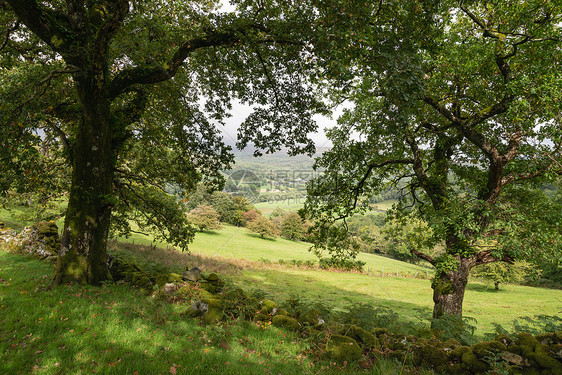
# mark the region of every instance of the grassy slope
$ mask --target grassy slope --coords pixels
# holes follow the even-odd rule
[[[373,276],[353,273],[336,273],[324,271],[271,267],[273,269],[259,269],[259,264],[229,278],[236,284],[246,289],[259,289],[268,294],[278,301],[283,301],[295,295],[311,300],[319,301],[331,306],[336,310],[345,310],[353,303],[369,303],[375,307],[391,307],[405,319],[413,322],[430,319],[432,307],[432,292],[429,280],[391,277],[379,277],[384,269],[385,276],[395,275],[397,269],[400,274],[432,273],[431,269],[372,254],[360,254],[359,259],[363,260]],[[561,307],[562,291],[511,285],[502,285],[498,292],[482,283],[472,282],[468,285],[465,297],[464,315],[477,319],[477,335],[492,331],[495,322],[509,329],[512,322],[519,317],[542,314],[551,315],[558,315]],[[210,233],[198,233],[190,249],[192,253],[222,259],[244,259],[252,261],[267,259],[272,261],[296,259],[315,259],[314,255],[308,252],[309,244],[279,238],[275,240],[262,239],[244,229],[226,225],[221,231]]]
[[[247,288],[258,288],[282,301],[293,295],[299,295],[311,299],[320,300],[339,309],[345,309],[352,302],[371,303],[375,306],[392,307],[406,319],[414,321],[428,318],[432,307],[430,282],[426,280],[386,277],[382,278],[356,274],[286,269],[278,268],[269,270],[257,269],[246,270],[242,275],[232,276],[233,282]],[[518,317],[542,314],[551,315],[558,315],[561,307],[562,291],[511,285],[503,285],[498,293],[482,283],[469,283],[465,298],[464,315],[476,318],[478,322],[477,327],[480,334],[491,331],[495,322],[507,327]],[[210,233],[199,233],[190,247],[191,253],[218,258],[246,259],[256,261],[266,259],[272,261],[297,259],[302,260],[316,259],[314,255],[308,252],[309,244],[279,238],[275,240],[262,239],[242,228],[225,225],[221,231]],[[417,266],[372,254],[360,254],[359,259],[366,262],[366,267],[373,275],[402,273],[432,273],[431,269]],[[137,243],[150,244],[152,240],[136,235],[131,238]],[[0,211],[0,221],[10,221],[8,217]]]
[[[308,251],[311,245],[304,242],[286,240],[282,238],[273,239],[263,239],[244,228],[225,225],[222,230],[216,232],[198,233],[189,248],[192,253],[210,256],[219,256],[225,258],[247,259],[256,261],[266,259],[271,261],[286,260],[317,260],[316,256]],[[361,254],[357,258],[366,262],[365,268],[379,274],[384,271],[385,273],[408,272],[412,274],[429,272],[431,274],[431,269],[372,254]]]
[[[227,374],[279,372],[286,373],[309,373],[297,357],[306,346],[295,339],[273,328],[261,329],[249,323],[226,328],[211,326],[203,327],[195,320],[181,318],[176,312],[186,306],[160,303],[136,290],[131,291],[130,286],[116,286],[101,288],[82,286],[64,286],[48,292],[41,291],[48,283],[53,270],[51,265],[0,251],[0,287],[2,291],[0,302],[0,373],[65,373],[153,373],[169,373],[173,366],[179,373],[206,374],[220,367],[220,373]]]
[[[204,326],[196,319],[183,318],[178,314],[188,307],[182,304],[171,304],[155,299],[128,285],[114,285],[101,287],[81,286],[63,286],[45,291],[53,271],[53,265],[26,257],[0,251],[0,374],[67,374],[90,373],[113,374],[309,374],[349,374],[364,373],[355,362],[344,366],[309,356],[309,344],[295,335],[267,324],[232,321],[222,324]],[[381,359],[366,373],[375,374],[433,374],[429,371],[411,370],[396,362]]]

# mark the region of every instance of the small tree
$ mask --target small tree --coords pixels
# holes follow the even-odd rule
[[[261,217],[261,213],[255,209],[252,209],[242,213],[242,217],[243,223],[248,224],[259,217],[260,215]]]
[[[256,218],[247,223],[247,227],[249,230],[260,235],[261,239],[262,238],[268,237],[275,238],[279,235],[279,230],[275,227],[271,221],[262,215],[258,215]]]
[[[531,273],[533,268],[530,263],[524,261],[520,261],[513,264],[509,264],[504,262],[497,262],[475,267],[471,272],[471,276],[480,277],[489,282],[494,283],[495,290],[499,290],[499,283],[520,283]]]
[[[215,209],[211,205],[201,204],[187,214],[188,218],[188,221],[197,227],[199,231],[206,231],[221,228],[221,223],[219,219],[219,215]]]
[[[281,225],[281,236],[287,239],[294,240],[299,240],[303,239],[305,231],[304,224],[302,219],[297,212],[292,212],[287,215],[284,218]]]

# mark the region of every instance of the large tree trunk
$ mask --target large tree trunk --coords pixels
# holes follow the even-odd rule
[[[104,95],[103,85],[92,72],[89,77],[80,79],[77,85],[83,117],[78,129],[73,150],[73,160],[72,181],[62,238],[62,244],[57,263],[54,280],[54,285],[69,282],[86,283],[96,285],[103,281],[111,278],[107,265],[107,254],[106,247],[110,222],[113,170],[116,157],[112,148],[112,136],[109,102]]]
[[[458,267],[455,270],[446,272],[438,273],[433,281],[432,286],[434,291],[433,298],[434,303],[433,318],[438,318],[446,314],[462,316],[463,301],[470,269],[470,262],[468,259],[460,258]]]

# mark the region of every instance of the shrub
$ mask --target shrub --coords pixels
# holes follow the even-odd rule
[[[261,239],[267,237],[276,238],[279,234],[278,230],[271,221],[263,216],[259,215],[255,219],[251,221],[247,224],[247,228],[251,231],[260,235]]]
[[[187,214],[188,221],[197,227],[199,231],[204,231],[216,229],[221,229],[221,223],[219,220],[219,215],[215,209],[211,205],[201,204],[192,210]]]

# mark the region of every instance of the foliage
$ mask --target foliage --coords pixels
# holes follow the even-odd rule
[[[252,209],[242,213],[242,217],[244,221],[244,223],[248,224],[252,221],[256,219],[261,216],[262,216],[260,212],[255,209]]]
[[[521,283],[534,274],[536,274],[536,271],[530,263],[523,261],[519,261],[512,264],[501,262],[492,263],[475,267],[471,271],[471,275],[475,277],[479,277],[495,285],[495,289],[498,290],[500,283]]]
[[[412,248],[425,253],[430,253],[433,248],[433,231],[426,222],[413,216],[406,216],[399,219],[392,219],[386,222],[381,231],[386,241],[385,252],[396,259],[413,263],[418,263],[421,259],[411,252]]]
[[[436,332],[437,336],[442,340],[454,339],[463,345],[469,346],[475,344],[478,340],[475,335],[477,319],[462,316],[446,314],[438,318],[433,318],[431,324],[432,330]]]
[[[255,210],[255,207],[251,204],[247,198],[239,196],[234,196],[225,192],[219,191],[213,191],[211,187],[201,183],[197,187],[189,196],[186,203],[187,209],[192,209],[201,204],[211,205],[219,214],[219,218],[221,222],[227,223],[238,226],[242,226],[247,222],[243,215],[246,211]]]
[[[269,219],[259,214],[256,218],[248,222],[246,226],[249,230],[260,235],[261,238],[269,237],[270,238],[275,238],[279,235],[279,231],[273,224]]]
[[[199,231],[203,231],[219,229],[221,228],[221,224],[219,220],[219,215],[215,209],[212,206],[201,204],[187,214],[189,221],[199,229]]]
[[[506,334],[512,337],[516,337],[518,333],[527,332],[536,335],[546,333],[554,333],[562,331],[562,319],[558,316],[541,314],[530,317],[528,316],[521,317],[513,321],[511,330],[508,330],[500,324],[496,323],[494,325],[495,331],[494,335],[501,334]]]
[[[352,48],[342,53],[319,50],[343,66],[348,66],[347,74],[331,76],[329,91],[335,100],[348,99],[350,104],[328,135],[334,146],[317,159],[315,168],[325,173],[310,184],[305,209],[316,222],[316,248],[347,252],[345,226],[333,224],[355,213],[369,210],[370,201],[390,185],[400,189],[401,195],[396,211],[406,216],[412,211],[427,223],[433,234],[432,244],[443,244],[448,257],[434,257],[414,249],[409,250],[438,267],[434,285],[435,317],[445,313],[462,314],[462,298],[471,266],[503,260],[542,258],[560,259],[560,233],[554,219],[560,213],[542,199],[536,202],[529,199],[534,188],[554,180],[561,173],[560,100],[561,70],[549,62],[560,60],[560,9],[550,2],[530,0],[522,3],[452,2],[415,3],[416,12],[405,5],[394,12],[393,33],[375,32],[388,15],[381,8],[376,22],[359,23],[345,43]],[[391,54],[384,48],[400,35],[408,35]],[[425,17],[432,18],[425,25],[417,24]]]
[[[315,14],[311,3],[300,4],[298,12],[286,3],[270,2],[264,5],[238,0],[236,12],[218,12],[219,1],[170,1],[164,6],[159,2],[141,0],[98,3],[77,1],[47,3],[34,0],[5,0],[0,5],[2,37],[0,65],[0,109],[1,137],[0,160],[7,171],[0,182],[2,190],[17,189],[28,176],[37,154],[34,150],[42,133],[56,141],[49,150],[59,152],[71,177],[64,182],[70,185],[61,250],[55,283],[74,281],[96,284],[109,277],[104,259],[110,225],[117,233],[128,234],[132,231],[129,221],[136,220],[142,229],[160,231],[161,237],[185,249],[194,235],[176,201],[174,205],[167,189],[188,194],[202,179],[218,188],[225,182],[221,170],[230,168],[233,158],[219,133],[234,100],[253,106],[253,111],[240,126],[239,147],[253,142],[257,152],[273,152],[286,145],[290,153],[313,152],[313,143],[306,135],[317,128],[312,116],[327,111],[316,95],[312,79],[316,65],[304,53],[304,40],[312,34],[311,21]]]
[[[281,236],[287,239],[294,240],[302,240],[304,237],[305,229],[303,220],[297,212],[289,212],[283,219],[281,226]]]

